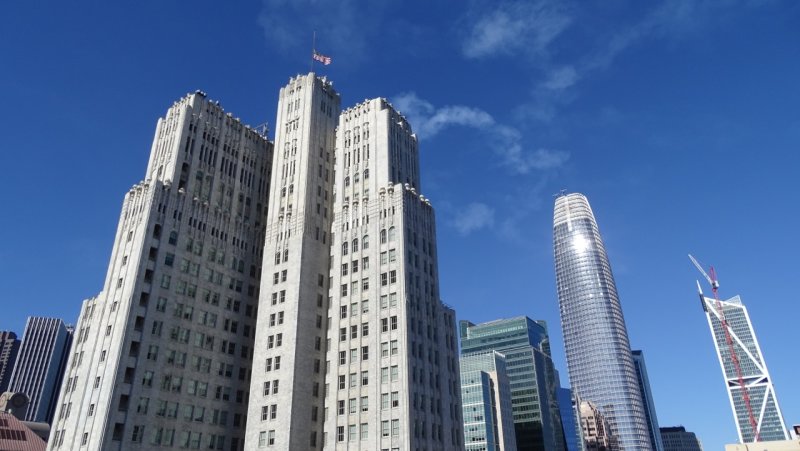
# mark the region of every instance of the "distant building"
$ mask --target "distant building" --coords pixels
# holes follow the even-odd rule
[[[8,389],[8,388],[13,368],[21,342],[17,337],[15,333],[11,331],[0,331],[0,395]]]
[[[728,393],[740,442],[787,440],[790,438],[777,399],[774,387],[759,345],[747,310],[738,296],[722,301],[704,296],[701,291],[700,296],[710,329],[723,374],[725,386]],[[739,377],[747,388],[748,400],[743,392]],[[734,351],[739,364],[737,369],[732,351]],[[723,319],[728,324],[727,333],[723,325]]]
[[[644,405],[638,384],[625,321],[610,264],[593,212],[586,197],[580,193],[560,194],[555,200],[554,213],[554,253],[558,294],[565,350],[571,388],[581,399],[592,401],[601,410],[609,424],[611,434],[615,436],[621,451],[652,451]]]
[[[581,422],[581,426],[584,439],[584,449],[587,451],[609,451],[616,450],[616,443],[615,439],[611,434],[608,422],[603,414],[592,401],[581,401],[580,406]]]
[[[28,396],[30,402],[24,418],[25,421],[51,423],[53,417],[69,351],[72,340],[73,330],[71,326],[67,326],[60,318],[28,317],[23,339],[9,386],[9,391],[23,393]]]
[[[648,426],[648,430],[652,446],[655,451],[663,451],[663,444],[661,438],[655,407],[643,354],[642,350],[633,350],[632,354],[636,372],[637,378],[643,401],[645,410],[645,414]]]
[[[464,356],[460,358],[462,403],[465,438],[465,447],[467,451],[517,451],[512,411],[510,384],[507,373],[505,356],[495,351],[486,353]]]
[[[558,384],[556,372],[549,351],[549,339],[544,322],[538,322],[526,317],[522,316],[509,319],[498,320],[476,325],[467,321],[460,322],[462,356],[493,351],[501,352],[505,356],[509,374],[516,441],[519,451],[538,450],[564,450],[564,439],[556,392]]]
[[[557,390],[557,395],[567,451],[584,451],[584,442],[581,425],[579,407],[570,389],[559,387]]]
[[[693,432],[687,432],[683,426],[678,426],[676,427],[664,427],[660,428],[660,432],[664,449],[664,451],[702,451],[702,444]]]

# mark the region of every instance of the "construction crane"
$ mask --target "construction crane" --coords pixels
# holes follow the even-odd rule
[[[719,284],[714,267],[710,265],[709,270],[710,275],[706,272],[697,260],[689,253],[688,257],[709,283],[711,286],[715,301],[720,323],[723,330],[730,355],[735,368],[736,374],[748,415],[748,419],[754,434],[754,442],[759,442],[759,434],[758,423],[753,412],[748,388],[745,384],[739,359],[735,349],[734,343],[718,293]],[[704,311],[709,314],[699,281],[698,282],[698,288]]]

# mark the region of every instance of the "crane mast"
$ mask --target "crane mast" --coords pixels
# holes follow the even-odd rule
[[[748,415],[748,420],[754,433],[754,441],[759,442],[759,436],[758,423],[753,412],[748,388],[745,384],[740,362],[736,352],[734,343],[726,317],[720,300],[718,294],[719,283],[713,266],[709,267],[710,276],[690,253],[688,256],[694,265],[709,283],[712,289],[719,318],[725,337],[727,346],[733,363],[740,388],[742,392],[743,398]],[[704,310],[709,314],[705,302],[701,289],[700,295]],[[700,285],[698,281],[698,289],[700,289]]]

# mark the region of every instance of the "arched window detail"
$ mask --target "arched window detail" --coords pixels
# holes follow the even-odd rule
[[[354,238],[352,242],[352,251],[354,252],[358,251],[358,246],[359,242],[357,238]]]
[[[369,179],[369,169],[365,169],[363,173],[363,179],[365,180]]]
[[[348,253],[348,245],[349,243],[345,241],[345,242],[342,243],[342,255],[347,255]]]
[[[395,227],[390,227],[388,231],[388,239],[391,243],[392,242],[395,240]]]
[[[380,240],[381,244],[385,244],[387,241],[387,233],[386,229],[382,229],[380,232]]]
[[[344,182],[345,187],[351,186],[350,185],[350,177],[348,176],[349,177],[345,177]]]
[[[368,235],[364,235],[362,239],[362,250],[365,250],[369,248],[369,239]]]

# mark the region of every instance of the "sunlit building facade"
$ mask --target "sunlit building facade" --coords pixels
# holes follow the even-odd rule
[[[571,388],[580,399],[593,402],[608,421],[610,432],[618,442],[612,444],[615,450],[652,450],[644,405],[639,387],[625,323],[609,261],[594,215],[587,199],[583,194],[561,194],[556,198],[554,213],[554,254],[561,319]]]

